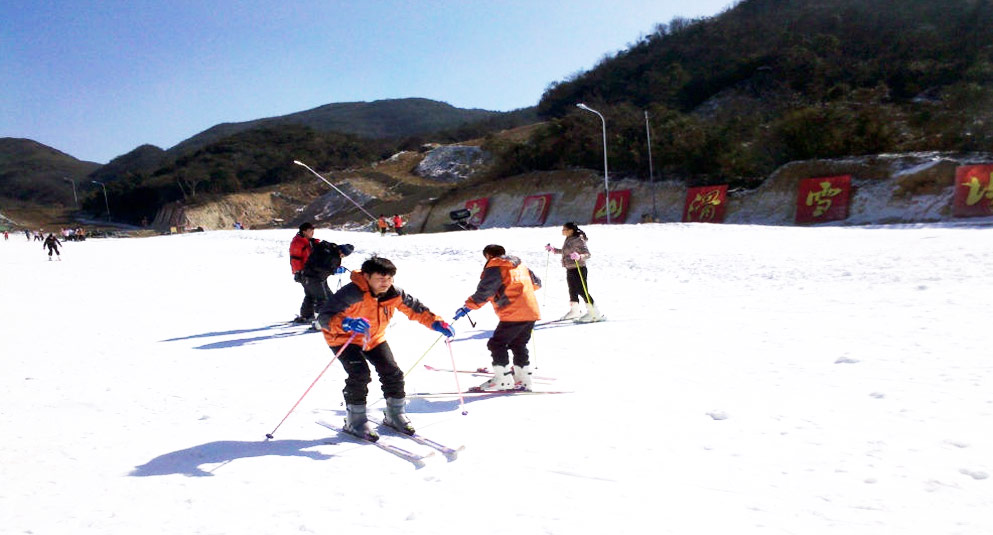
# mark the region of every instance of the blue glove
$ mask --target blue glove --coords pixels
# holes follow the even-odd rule
[[[431,328],[436,331],[448,337],[454,337],[455,333],[454,329],[447,323],[443,321],[436,321],[432,323]]]
[[[470,310],[468,307],[464,306],[460,308],[455,312],[455,313],[453,321],[460,319],[462,317],[466,316]]]
[[[335,269],[334,274],[337,275],[343,274],[348,272],[348,269],[343,266],[339,266],[339,267]]]
[[[365,318],[353,318],[347,317],[342,320],[342,329],[346,332],[353,332],[361,334],[369,334],[370,324]]]

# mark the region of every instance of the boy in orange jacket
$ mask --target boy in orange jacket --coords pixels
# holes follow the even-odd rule
[[[454,329],[415,298],[393,284],[396,267],[390,260],[373,256],[363,263],[360,271],[352,271],[350,282],[329,298],[319,312],[318,321],[322,327],[326,341],[333,352],[337,353],[344,344],[349,343],[339,358],[347,374],[343,393],[346,404],[346,418],[344,429],[349,433],[374,441],[380,436],[370,428],[366,413],[366,401],[371,375],[368,363],[372,363],[378,373],[387,406],[384,419],[385,424],[407,434],[414,434],[414,429],[405,413],[404,374],[397,364],[385,337],[386,329],[397,309],[409,318],[449,337],[455,336]],[[351,339],[352,333],[359,335]]]
[[[535,290],[541,287],[541,281],[518,257],[507,255],[504,247],[494,244],[486,246],[483,251],[486,263],[476,290],[455,313],[456,320],[491,301],[500,321],[487,344],[491,353],[494,377],[472,390],[479,391],[495,391],[513,389],[518,382],[524,390],[530,391],[532,387],[531,372],[527,347],[535,322],[541,318]],[[510,360],[509,352],[513,354],[513,368],[509,370]]]

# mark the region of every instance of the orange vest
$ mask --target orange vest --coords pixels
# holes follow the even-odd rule
[[[492,302],[496,313],[500,320],[509,322],[536,321],[540,319],[540,312],[535,293],[536,289],[541,287],[541,281],[515,256],[503,256],[490,259],[485,266],[475,293],[466,300],[465,306],[473,310],[480,308],[488,302]]]

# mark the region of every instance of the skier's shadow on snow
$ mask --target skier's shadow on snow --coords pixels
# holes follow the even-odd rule
[[[317,440],[273,440],[252,442],[238,441],[217,441],[165,454],[155,458],[143,465],[138,466],[128,475],[138,477],[157,476],[179,474],[194,477],[214,476],[212,472],[199,467],[204,464],[225,464],[236,459],[274,455],[281,456],[307,457],[316,460],[325,460],[335,456],[313,451],[304,451],[308,448],[330,444],[327,438]]]
[[[439,401],[421,398],[409,398],[406,409],[408,413],[428,413],[455,412],[459,410],[461,405],[456,395],[452,395],[457,399]],[[505,394],[494,393],[493,395],[475,394],[463,398],[466,406],[473,402],[491,399],[498,397],[504,397]]]
[[[237,347],[262,341],[295,336],[317,332],[309,329],[301,329],[288,330],[289,327],[300,327],[304,325],[280,323],[257,328],[205,333],[163,340],[161,342],[170,342],[194,339],[227,336],[279,329],[279,331],[268,335],[215,342],[194,347],[194,349],[219,349]]]

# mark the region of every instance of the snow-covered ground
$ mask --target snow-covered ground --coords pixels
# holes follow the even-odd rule
[[[0,426],[0,534],[265,533],[563,534],[598,533],[993,534],[993,350],[993,227],[958,225],[795,228],[760,226],[662,224],[586,228],[591,239],[590,288],[609,322],[536,329],[532,359],[540,373],[557,379],[538,388],[574,391],[566,394],[467,399],[465,417],[456,398],[411,399],[410,417],[423,435],[464,450],[454,462],[434,454],[422,467],[314,424],[317,419],[341,422],[343,372],[336,362],[270,440],[265,439],[333,356],[319,334],[280,324],[294,316],[303,293],[291,278],[286,250],[293,231],[233,231],[65,244],[62,262],[47,262],[39,244],[15,235],[0,244]],[[547,284],[539,293],[547,319],[563,314],[567,301],[563,270],[541,247],[563,240],[557,228],[507,229],[397,237],[318,230],[317,237],[357,246],[344,265],[354,269],[373,252],[398,264],[397,284],[448,319],[476,286],[487,243],[498,243],[522,257]],[[497,320],[489,307],[474,314],[477,328],[460,319],[452,349],[460,368],[489,365],[485,342]],[[402,368],[411,368],[439,335],[398,315],[388,336]],[[449,391],[456,387],[453,375],[415,367],[408,377],[408,392]],[[438,342],[421,362],[448,368],[450,352]],[[417,452],[432,451],[405,438],[385,435],[383,440]],[[369,401],[377,410],[384,406],[374,380]],[[462,375],[463,388],[484,379]]]

